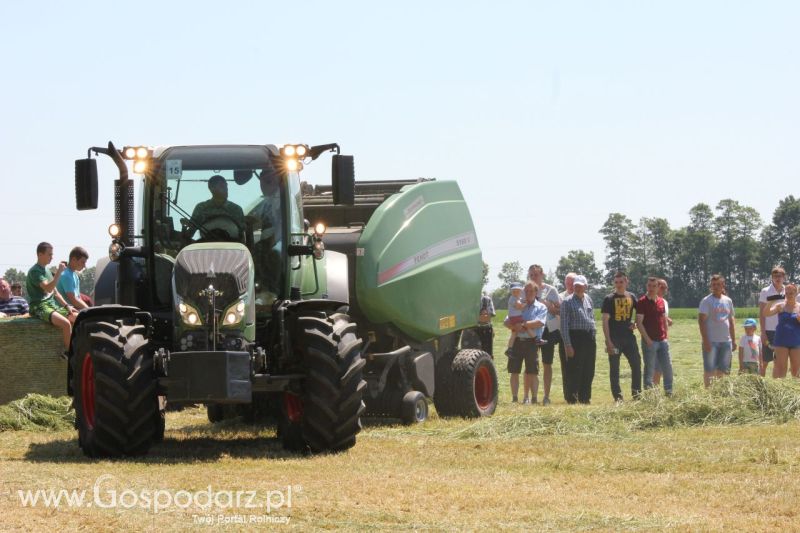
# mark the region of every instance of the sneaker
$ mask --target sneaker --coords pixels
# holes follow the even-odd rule
[[[537,399],[533,399],[530,401],[530,405],[538,405],[538,401]]]
[[[524,398],[522,403],[526,405],[531,403],[531,402],[528,398]]]
[[[552,404],[549,398],[549,397],[545,397],[542,402],[542,405],[545,406]]]
[[[512,403],[518,403],[518,398],[516,397],[512,397]]]

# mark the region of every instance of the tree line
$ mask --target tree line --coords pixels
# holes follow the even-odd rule
[[[732,199],[722,199],[713,208],[705,203],[698,203],[689,210],[690,222],[684,227],[673,229],[665,218],[643,217],[636,223],[623,213],[611,213],[599,231],[605,241],[606,255],[603,268],[598,268],[592,251],[572,250],[560,258],[556,271],[548,273],[549,282],[561,288],[564,276],[571,270],[587,276],[593,297],[600,297],[611,290],[615,271],[625,271],[630,279],[630,291],[643,294],[647,277],[654,276],[666,279],[670,287],[669,305],[676,307],[695,307],[707,293],[711,274],[718,273],[726,277],[726,290],[737,305],[755,305],[759,289],[769,283],[771,269],[778,264],[785,269],[787,280],[796,280],[800,269],[800,200],[791,195],[780,201],[770,221],[766,225],[755,209]],[[503,285],[492,293],[496,306],[505,307],[510,282],[524,279],[525,273],[517,261],[503,264],[498,276]]]

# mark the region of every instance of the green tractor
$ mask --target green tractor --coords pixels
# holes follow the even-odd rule
[[[95,285],[96,306],[81,312],[75,322],[68,366],[68,392],[73,398],[80,446],[88,457],[144,454],[163,437],[165,406],[205,404],[212,423],[236,415],[276,418],[279,438],[288,450],[319,452],[346,450],[354,445],[363,414],[399,418],[405,423],[423,422],[428,416],[428,399],[432,399],[440,416],[485,416],[494,413],[497,401],[497,377],[491,357],[473,345],[470,329],[476,326],[482,275],[482,260],[469,211],[455,182],[427,180],[354,182],[353,157],[339,154],[339,145],[252,145],[152,147],[130,146],[119,150],[110,142],[107,147],[93,147],[75,164],[77,209],[96,209],[98,190],[97,153],[111,157],[119,172],[115,185],[115,222],[110,225],[108,258],[98,262]],[[332,185],[313,187],[299,180],[302,167],[332,150]]]

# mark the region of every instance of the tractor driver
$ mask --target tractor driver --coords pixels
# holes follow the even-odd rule
[[[242,241],[244,234],[244,216],[242,208],[238,205],[228,200],[228,189],[227,182],[222,175],[213,175],[208,181],[208,186],[213,198],[196,205],[191,216],[193,222],[202,227],[201,231],[202,237],[209,237],[204,230],[210,232],[216,230],[224,232],[232,239]],[[189,236],[194,234],[194,228],[191,227]]]

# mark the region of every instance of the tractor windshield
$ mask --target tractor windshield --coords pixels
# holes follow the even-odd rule
[[[276,243],[281,241],[281,205],[279,176],[267,176],[264,170],[244,170],[251,173],[246,183],[238,183],[233,170],[206,169],[185,171],[180,180],[167,181],[169,206],[172,211],[172,225],[174,231],[180,231],[185,243],[204,241],[233,241],[247,243],[250,235],[248,230],[252,228],[254,240],[273,239]]]
[[[283,267],[281,263],[286,239],[283,222],[285,179],[275,171],[268,157],[256,162],[249,158],[222,157],[210,162],[207,151],[195,160],[191,158],[193,154],[184,148],[178,154],[167,152],[162,159],[153,191],[154,252],[166,260],[174,259],[182,248],[195,242],[238,242],[248,246],[254,261],[257,298],[261,292],[263,304],[267,304],[281,293]]]

